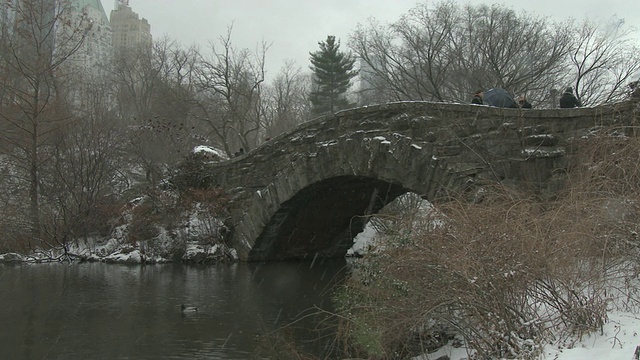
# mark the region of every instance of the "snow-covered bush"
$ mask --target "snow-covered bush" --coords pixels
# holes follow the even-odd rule
[[[200,145],[193,148],[190,154],[190,157],[199,159],[203,161],[214,162],[229,160],[229,158],[224,151],[210,146]]]
[[[221,189],[189,189],[180,192],[168,191],[151,191],[131,209],[131,220],[128,226],[128,242],[134,244],[141,244],[141,251],[145,254],[153,254],[173,260],[202,262],[221,258],[220,252],[231,258],[230,250],[225,243],[226,228],[223,222],[228,215],[226,211],[227,198]],[[201,252],[207,256],[186,256],[190,248],[204,246]]]
[[[209,164],[218,162],[228,160],[228,156],[221,150],[215,148],[204,146],[196,146],[191,152],[181,163],[171,180],[171,184],[176,187],[182,189],[207,187],[206,180],[206,168]]]

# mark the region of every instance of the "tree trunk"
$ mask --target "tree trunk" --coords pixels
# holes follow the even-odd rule
[[[40,236],[39,200],[39,190],[38,185],[39,181],[38,166],[38,157],[37,140],[38,142],[37,126],[35,122],[33,125],[32,142],[29,156],[30,166],[30,186],[29,190],[30,202],[30,208],[31,226],[32,236],[34,240],[38,240]]]

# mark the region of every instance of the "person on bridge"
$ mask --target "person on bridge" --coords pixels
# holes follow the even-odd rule
[[[518,98],[518,104],[520,108],[529,109],[533,108],[532,107],[532,104],[527,100],[525,95],[520,95]]]
[[[473,97],[471,102],[472,104],[483,105],[483,98],[484,94],[483,90],[478,90],[477,92],[473,94]]]
[[[580,100],[574,95],[572,87],[567,87],[564,92],[560,98],[559,102],[560,108],[571,108],[580,107],[582,106]]]
[[[629,91],[629,96],[634,99],[640,99],[640,80],[636,81],[634,81],[629,84],[628,86],[630,90]]]

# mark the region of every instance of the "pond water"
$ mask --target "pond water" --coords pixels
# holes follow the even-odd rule
[[[331,290],[345,277],[345,260],[330,261],[216,264],[211,266],[161,265],[131,266],[96,263],[69,264],[0,265],[0,359],[240,359],[269,358],[269,353],[258,350],[272,346],[271,336],[265,335],[295,322],[295,330],[289,330],[295,341],[310,351],[322,354],[325,344],[317,340],[320,336],[314,329],[322,319],[317,316],[305,316],[314,312],[314,308],[331,310]],[[185,314],[181,310],[181,304],[198,306],[198,312]]]

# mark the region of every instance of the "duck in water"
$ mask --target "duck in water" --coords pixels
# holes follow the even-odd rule
[[[181,311],[184,313],[191,313],[199,311],[197,307],[185,306],[183,303],[181,306]]]

